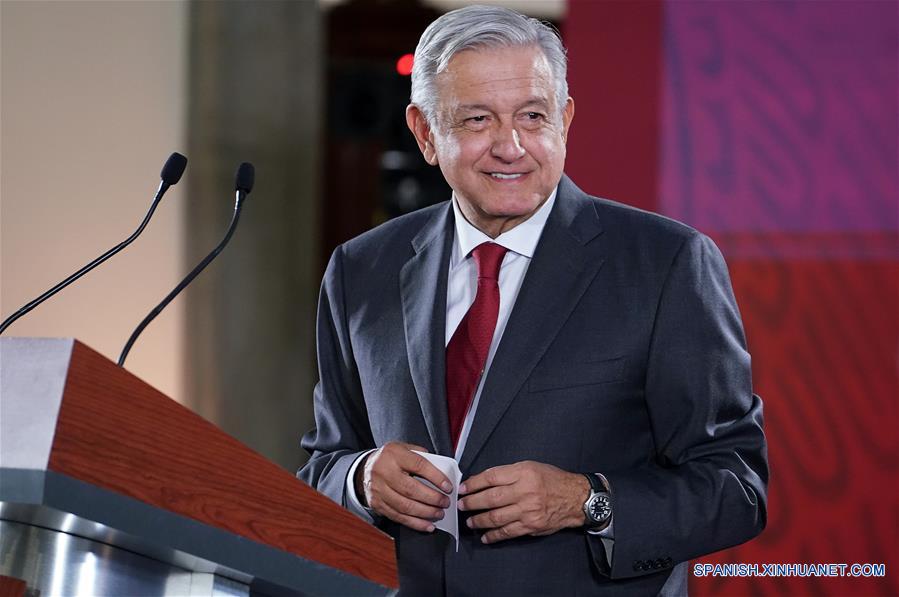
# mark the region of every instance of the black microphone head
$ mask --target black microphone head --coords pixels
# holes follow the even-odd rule
[[[250,163],[244,162],[239,165],[236,174],[235,189],[238,191],[243,191],[246,193],[250,193],[253,187],[255,179],[255,167]]]
[[[169,157],[161,170],[160,177],[165,184],[171,186],[177,184],[182,176],[185,170],[187,162],[187,158],[180,153],[174,152]]]

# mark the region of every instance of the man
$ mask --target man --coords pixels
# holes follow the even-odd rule
[[[750,362],[724,262],[711,240],[680,223],[582,193],[563,173],[565,143],[575,106],[567,92],[565,51],[551,28],[504,8],[470,7],[443,15],[425,31],[416,50],[407,122],[427,163],[438,166],[454,192],[451,201],[393,220],[337,248],[323,280],[318,319],[319,382],[315,392],[316,427],[302,441],[312,458],[298,476],[395,536],[402,594],[555,594],[614,595],[685,594],[686,560],[748,540],[765,527],[767,466],[760,401],[751,392]],[[456,457],[462,472],[459,552],[448,534],[433,532],[449,498],[414,477],[450,491],[449,480],[414,450]]]

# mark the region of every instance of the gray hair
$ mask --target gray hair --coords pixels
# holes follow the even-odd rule
[[[540,48],[550,64],[554,80],[556,108],[559,114],[564,109],[568,95],[566,53],[558,33],[551,25],[503,7],[493,6],[473,5],[446,13],[430,24],[422,35],[415,52],[411,81],[411,102],[419,107],[431,126],[435,125],[437,97],[435,80],[437,75],[444,71],[453,57],[461,51],[476,49],[536,46]]]

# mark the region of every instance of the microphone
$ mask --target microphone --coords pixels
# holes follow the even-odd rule
[[[106,252],[22,307],[0,324],[0,335],[15,321],[48,299],[122,250],[131,243],[141,234],[155,211],[157,206],[168,188],[178,183],[186,167],[187,158],[179,153],[175,152],[170,155],[163,167],[160,174],[161,181],[153,201],[143,220],[133,234],[123,241]]]
[[[255,167],[250,163],[244,162],[239,165],[235,179],[235,205],[231,221],[223,239],[141,322],[134,331],[123,348],[118,360],[118,366],[122,367],[134,343],[142,332],[159,314],[193,279],[197,277],[222,250],[229,241],[235,230],[238,222],[245,198],[252,190],[255,178]]]

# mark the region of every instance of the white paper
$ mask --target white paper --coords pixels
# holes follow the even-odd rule
[[[430,462],[444,474],[454,486],[451,493],[444,492],[423,478],[415,477],[420,481],[446,495],[450,498],[450,504],[445,510],[444,519],[434,522],[434,526],[438,529],[448,533],[456,539],[456,551],[458,552],[459,535],[458,530],[458,511],[457,507],[458,489],[461,482],[461,472],[456,461],[452,458],[433,454],[415,451]]]

